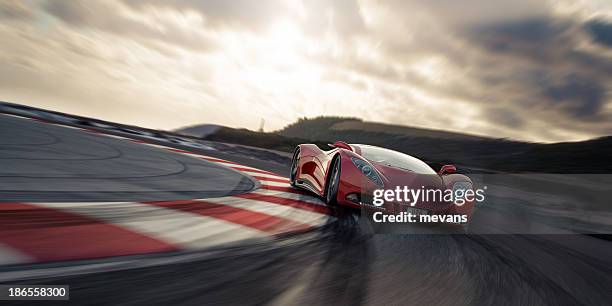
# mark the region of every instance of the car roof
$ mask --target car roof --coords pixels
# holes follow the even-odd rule
[[[419,173],[425,173],[434,174],[435,172],[431,167],[424,162],[418,158],[405,153],[381,147],[369,145],[357,144],[350,144],[351,148],[357,149],[355,153],[360,154],[363,158],[373,162],[381,162],[384,160],[390,161],[395,159],[395,162],[391,164],[387,164],[387,166],[393,166]],[[388,152],[388,158],[390,157],[392,159],[383,158],[383,160],[373,160],[365,155],[362,148],[370,148],[380,152],[381,153]],[[392,158],[394,156],[401,156],[401,159]]]

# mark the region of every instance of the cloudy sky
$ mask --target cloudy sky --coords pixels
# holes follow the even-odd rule
[[[199,123],[212,123],[257,129],[263,117],[266,131],[279,129],[300,117],[324,115],[356,116],[367,120],[534,141],[577,140],[612,134],[612,1],[496,1],[484,0],[444,1],[440,0],[352,1],[152,0],[57,1],[1,0],[0,5],[0,100],[8,101],[154,128],[169,129]]]

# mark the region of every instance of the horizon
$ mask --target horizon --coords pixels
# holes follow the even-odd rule
[[[484,135],[480,135],[468,133],[464,133],[456,131],[439,129],[433,129],[414,126],[395,124],[380,122],[363,120],[362,118],[355,117],[333,116],[334,115],[328,116],[322,115],[324,116],[309,117],[305,117],[299,118],[295,121],[286,125],[279,129],[268,131],[264,131],[264,133],[277,133],[282,131],[288,127],[292,125],[296,124],[303,120],[314,120],[322,118],[335,118],[341,121],[347,121],[354,120],[366,123],[379,124],[389,125],[396,126],[413,129],[427,130],[432,131],[464,135],[471,136],[494,139],[507,139],[505,138],[497,138],[490,136]],[[198,124],[186,126],[171,130],[172,131],[178,131],[184,129],[206,125],[215,125],[217,124],[213,124],[204,123],[202,124]],[[228,128],[245,129],[255,132],[259,132],[258,130],[245,128],[246,127],[230,127]],[[522,140],[508,139],[506,140],[513,141],[517,141],[521,142]],[[216,125],[221,127],[229,127],[223,125]],[[601,137],[607,137],[606,135]]]
[[[277,131],[303,117],[344,116],[360,118],[364,121],[496,138],[545,143],[586,140],[612,135],[612,3],[598,0],[582,1],[515,1],[511,3],[473,0],[459,5],[453,2],[392,1],[378,4],[373,1],[304,2],[300,1],[234,2],[175,0],[35,1],[7,1],[0,4],[0,38],[6,42],[1,62],[0,100],[93,118],[157,129],[171,130],[198,124],[212,124],[257,130],[261,120],[265,120],[265,131]]]
[[[481,135],[468,133],[464,133],[456,131],[439,129],[432,129],[406,125],[393,124],[381,122],[363,120],[363,118],[343,116],[333,116],[319,115],[321,116],[299,118],[295,121],[286,125],[279,129],[267,131],[263,131],[263,133],[277,133],[281,132],[292,125],[297,124],[303,120],[310,120],[335,118],[342,122],[353,120],[365,123],[388,125],[405,128],[447,133],[469,136],[499,140],[538,144],[553,144],[571,142],[582,142],[612,137],[612,135],[604,135],[582,140],[567,141],[549,142],[528,141],[502,137],[496,137],[485,135]],[[244,127],[232,127],[220,124],[206,123],[197,124],[182,126],[172,129],[160,129],[150,128],[150,129],[168,132],[177,133],[181,130],[210,125],[214,126],[238,129],[245,129],[252,132],[261,132],[255,129],[251,129]],[[128,123],[116,122],[100,118],[83,116],[69,113],[64,113],[67,115],[74,115],[92,119],[105,121],[111,123],[115,123],[129,125],[134,125]],[[6,101],[0,101],[0,103],[7,103],[16,105],[27,106],[28,105]],[[49,111],[56,111],[54,110],[46,110]]]

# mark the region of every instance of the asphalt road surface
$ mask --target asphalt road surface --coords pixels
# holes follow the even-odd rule
[[[0,198],[5,201],[137,201],[174,200],[225,196],[237,193],[243,193],[255,188],[255,182],[237,172],[215,164],[177,154],[170,154],[163,150],[89,133],[85,133],[81,130],[52,125],[40,122],[8,116],[0,116]]]
[[[245,304],[306,305],[310,304],[387,305],[489,305],[493,304],[548,305],[609,305],[612,300],[612,249],[610,241],[583,235],[472,235],[373,234],[353,212],[336,211],[338,218],[315,230],[283,236],[253,244],[239,245],[208,251],[184,251],[132,257],[130,262],[117,269],[78,273],[49,273],[44,276],[25,277],[32,271],[51,271],[74,265],[70,262],[10,267],[0,271],[25,276],[19,280],[2,282],[6,284],[70,284],[71,303],[90,305],[160,305]],[[60,127],[49,127],[30,121],[0,115],[0,147],[3,202],[11,201],[108,200],[126,196],[139,201],[188,198],[199,191],[204,198],[223,191],[229,194],[253,188],[251,181],[214,165],[201,164],[137,144],[124,144]],[[288,165],[266,166],[269,162],[262,160],[258,167],[272,171],[288,170]],[[244,160],[244,156],[198,150],[230,160]],[[104,163],[105,158],[122,154],[118,163]],[[502,219],[497,210],[484,211],[493,219]],[[213,181],[220,177],[232,188],[224,188]],[[47,184],[62,180],[68,180],[50,189]],[[135,175],[147,183],[133,183]],[[98,263],[112,263],[114,259],[108,258]],[[154,261],[158,264],[139,264]]]

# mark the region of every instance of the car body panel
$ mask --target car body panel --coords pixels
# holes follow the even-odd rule
[[[419,208],[435,214],[467,214],[469,219],[475,203],[469,203],[459,206],[449,203],[417,202],[412,206],[405,203],[386,203],[382,208],[371,205],[371,200],[374,190],[381,188],[364,175],[353,163],[352,158],[360,159],[369,163],[381,177],[385,189],[393,189],[406,186],[413,189],[423,188],[443,191],[447,189],[452,189],[454,182],[472,182],[468,177],[462,174],[424,174],[412,172],[407,170],[370,161],[362,156],[359,145],[350,145],[353,150],[349,150],[341,148],[333,148],[327,151],[322,150],[314,144],[300,144],[299,148],[300,152],[297,176],[298,186],[309,190],[324,198],[329,178],[330,168],[335,157],[339,158],[341,163],[340,178],[337,196],[337,203],[344,206],[377,210],[383,209],[392,213],[398,213],[404,211],[409,207]],[[352,194],[358,195],[358,201],[352,201],[346,198]]]

